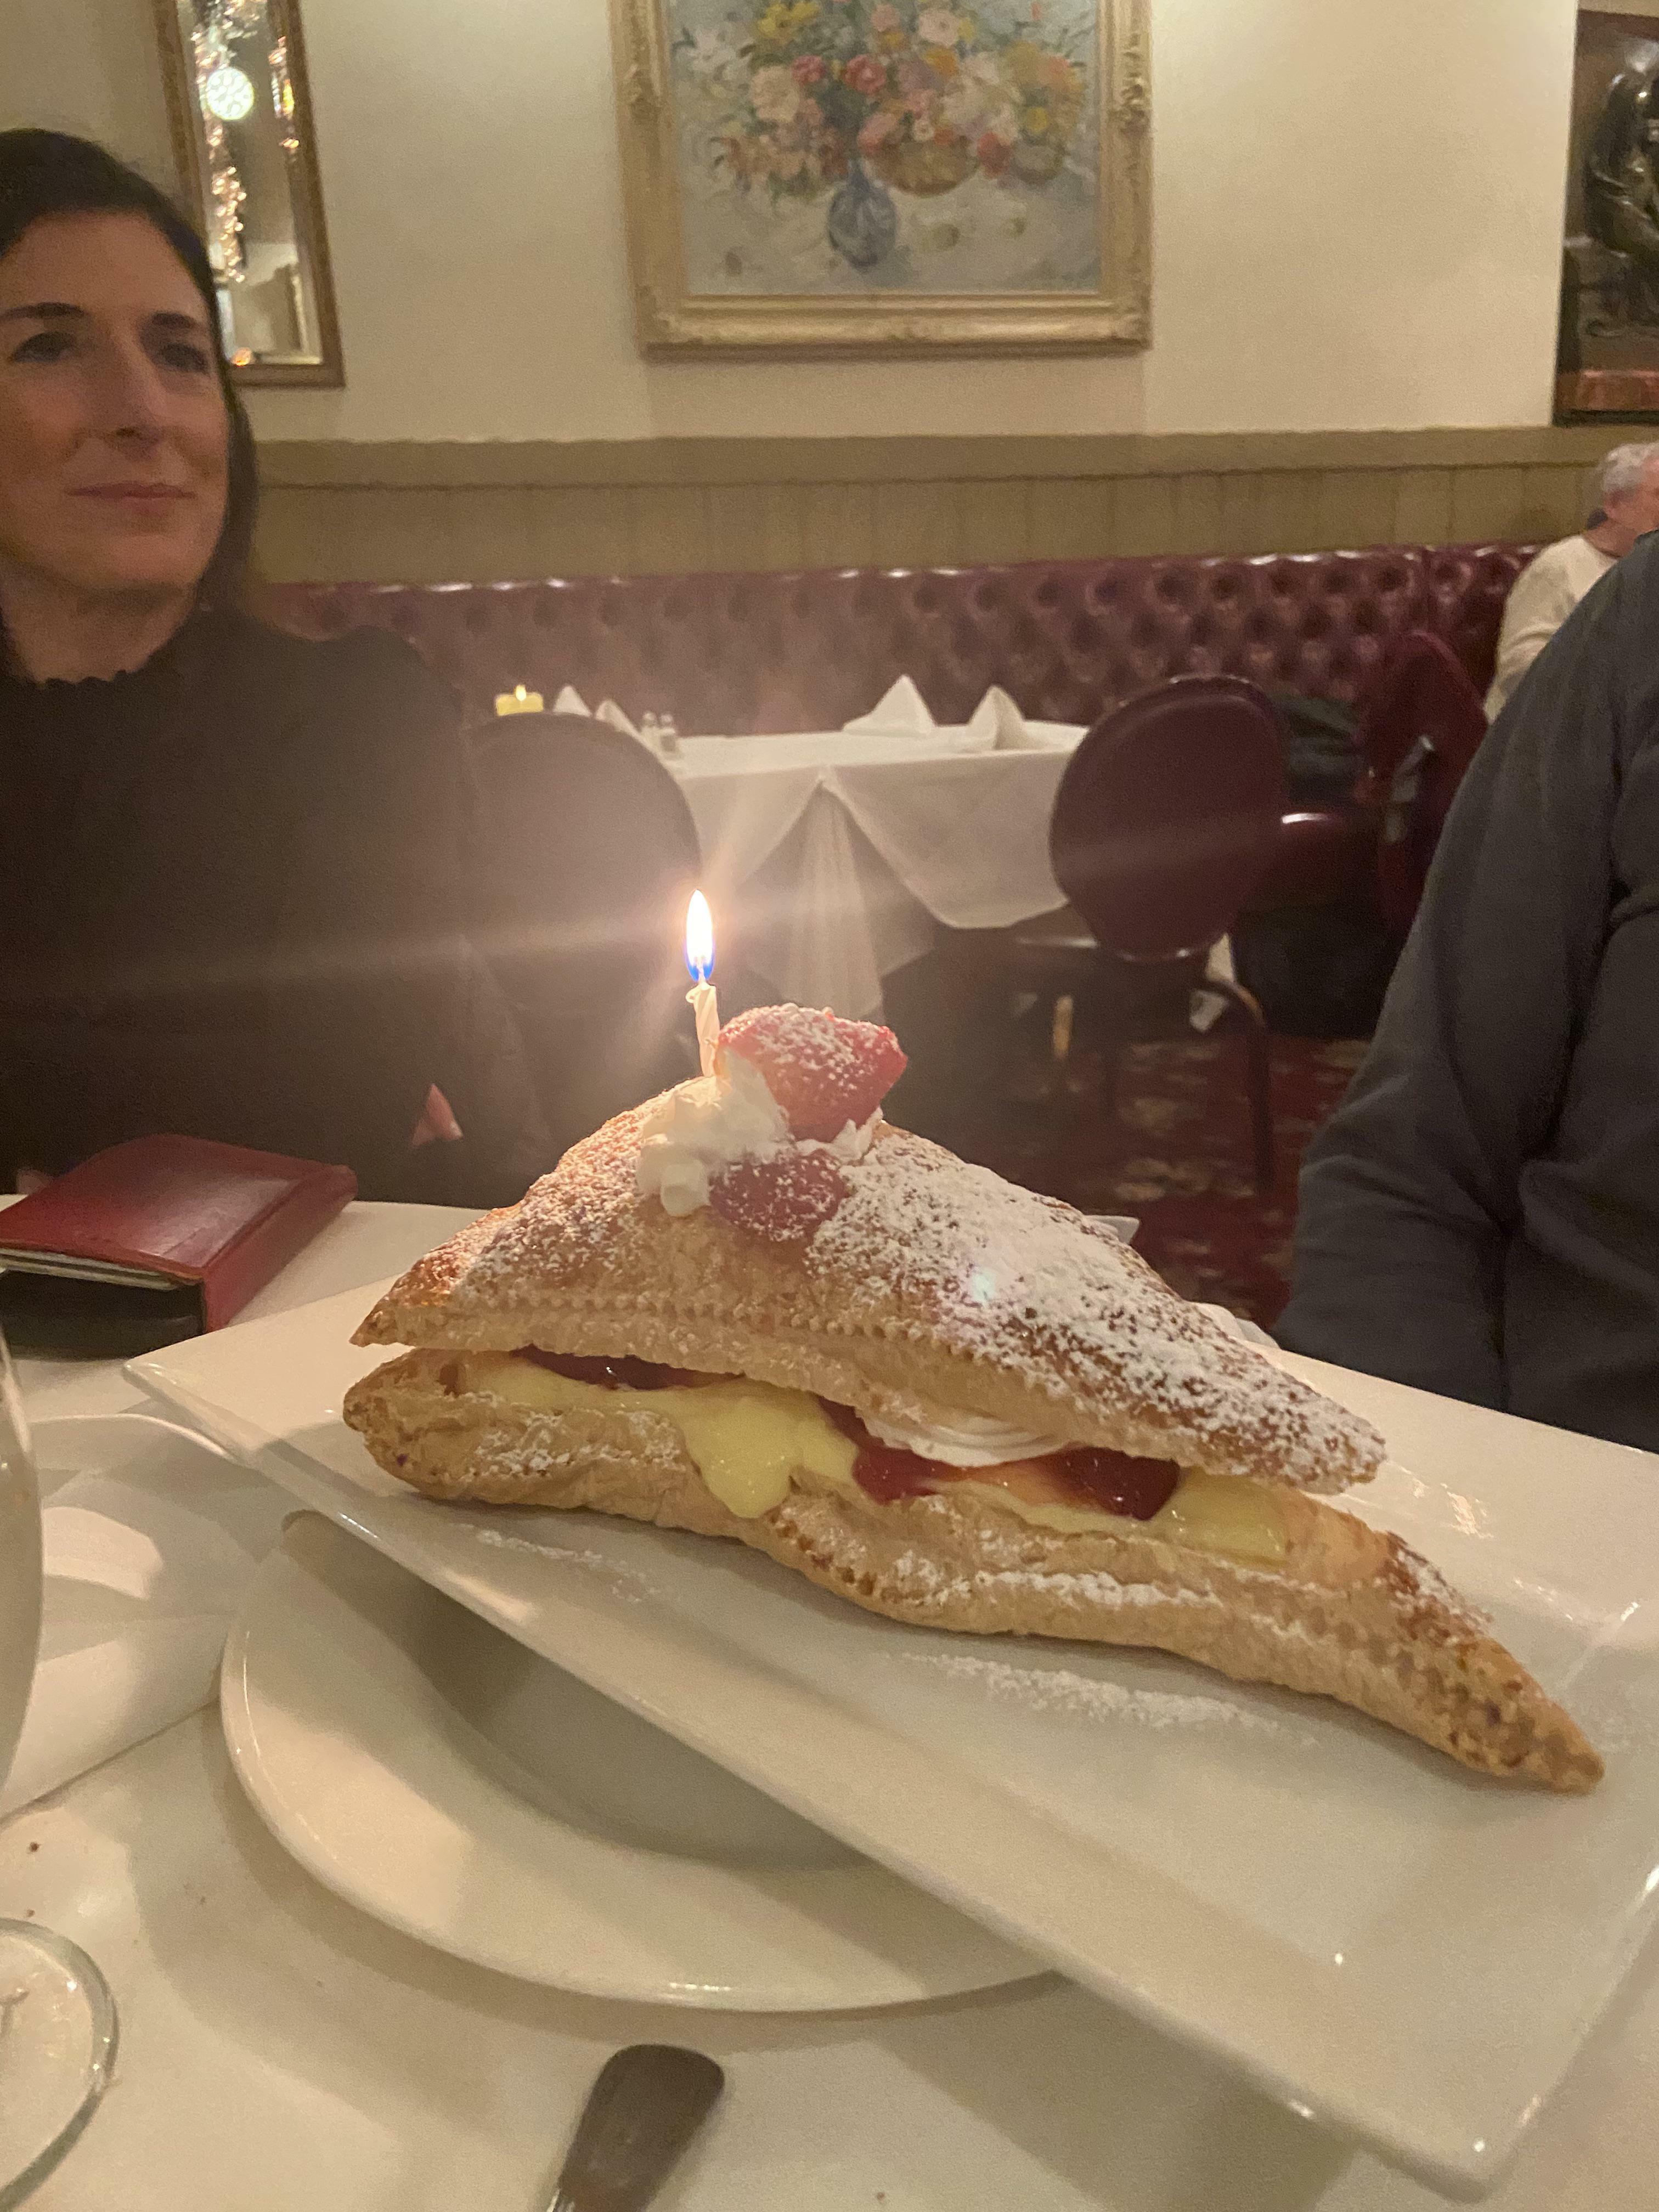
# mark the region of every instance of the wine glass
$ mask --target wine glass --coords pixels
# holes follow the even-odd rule
[[[107,2085],[117,2048],[117,2021],[113,2000],[98,1968],[79,1947],[27,1921],[0,1919],[0,2212],[21,2204],[80,2136]],[[0,1332],[0,1784],[9,1771],[24,1719],[37,1660],[42,1606],[41,1518],[38,1486],[27,1425],[3,1332]]]

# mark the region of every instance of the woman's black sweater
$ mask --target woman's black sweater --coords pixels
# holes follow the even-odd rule
[[[56,1172],[113,1141],[155,1131],[190,1133],[351,1165],[365,1197],[442,1196],[479,1204],[512,1199],[550,1161],[519,1042],[505,1006],[468,939],[470,771],[453,701],[407,645],[368,629],[328,642],[305,641],[237,613],[200,613],[140,670],[110,679],[34,684],[0,673],[0,1188],[22,1167]],[[411,1154],[410,1137],[434,1082],[453,1105],[465,1141]]]

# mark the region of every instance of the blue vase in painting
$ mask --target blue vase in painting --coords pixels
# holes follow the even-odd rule
[[[826,228],[830,240],[854,269],[872,268],[890,251],[896,237],[897,216],[893,201],[884,186],[871,179],[857,158],[853,159],[848,177],[830,199]]]

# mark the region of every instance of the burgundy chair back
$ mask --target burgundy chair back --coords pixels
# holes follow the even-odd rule
[[[1079,745],[1060,782],[1050,826],[1050,853],[1056,880],[1103,947],[1127,961],[1167,962],[1201,951],[1225,933],[1273,859],[1285,800],[1279,720],[1267,696],[1246,678],[1223,675],[1181,677],[1120,706],[1095,726]]]
[[[1401,641],[1362,712],[1359,736],[1368,761],[1366,796],[1382,810],[1375,871],[1377,905],[1389,932],[1402,939],[1411,927],[1447,815],[1487,728],[1483,702],[1456,654],[1437,635],[1417,631]]]
[[[701,867],[698,838],[685,799],[673,776],[642,744],[582,715],[532,714],[503,716],[474,730],[478,790],[475,907],[478,941],[515,1014],[553,1136],[561,1148],[688,1071],[676,1059],[676,1032],[686,1030],[682,939],[686,903]]]
[[[1406,634],[1391,649],[1361,701],[1355,739],[1366,765],[1360,796],[1377,806],[1385,805],[1396,772],[1419,738],[1426,738],[1449,756],[1471,752],[1486,727],[1483,702],[1459,656],[1441,637],[1419,628]]]
[[[1415,736],[1398,757],[1382,800],[1382,823],[1376,845],[1376,904],[1395,938],[1405,938],[1414,920],[1453,801],[1486,732],[1486,711],[1460,667],[1422,674],[1409,696]]]

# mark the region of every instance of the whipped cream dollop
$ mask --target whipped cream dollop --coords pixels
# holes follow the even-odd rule
[[[665,1094],[644,1121],[635,1185],[643,1196],[657,1195],[670,1215],[684,1216],[708,1203],[710,1179],[727,1164],[775,1151],[789,1139],[787,1121],[757,1067],[739,1056],[727,1054],[719,1073],[687,1081]]]
[[[965,1468],[988,1466],[1053,1455],[1071,1449],[1066,1441],[1023,1430],[1012,1425],[964,1411],[953,1411],[927,1421],[901,1422],[864,1414],[865,1427],[881,1443],[949,1466]]]
[[[636,1187],[642,1196],[658,1196],[670,1215],[684,1216],[708,1203],[710,1183],[721,1170],[742,1160],[773,1156],[787,1148],[827,1152],[843,1164],[852,1164],[866,1153],[882,1115],[878,1108],[862,1126],[849,1122],[828,1143],[792,1140],[787,1120],[757,1066],[739,1054],[725,1053],[716,1073],[678,1085],[660,1099],[641,1125],[641,1145],[636,1171]]]

